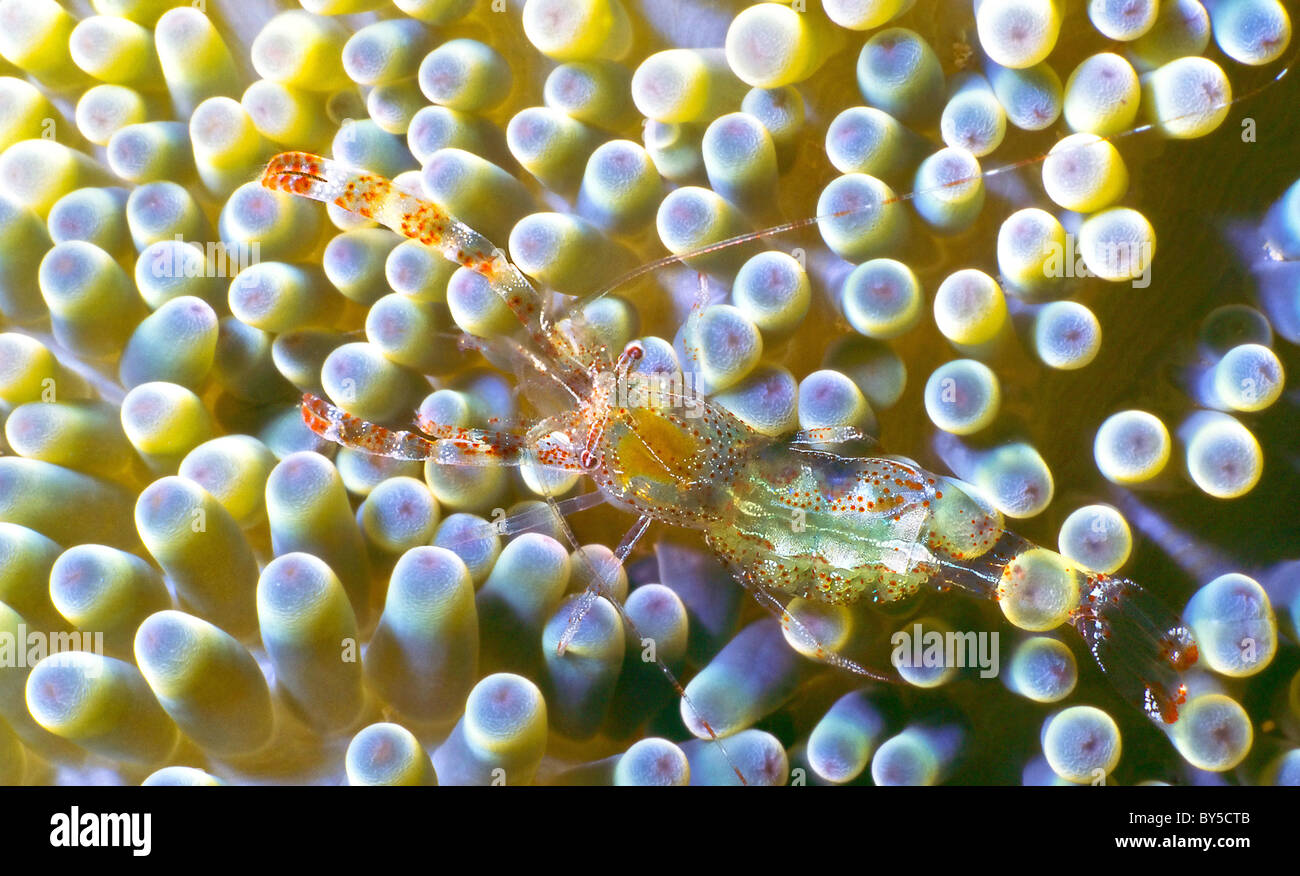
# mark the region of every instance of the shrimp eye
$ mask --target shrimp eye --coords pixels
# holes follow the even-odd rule
[[[592,450],[584,449],[579,456],[579,463],[582,468],[588,470],[595,468],[597,463],[597,456]]]
[[[633,341],[626,346],[620,355],[617,367],[621,369],[627,369],[634,363],[642,359],[644,355],[644,348],[639,342]]]

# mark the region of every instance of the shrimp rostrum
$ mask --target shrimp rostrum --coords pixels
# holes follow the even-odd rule
[[[679,376],[660,374],[661,362],[641,340],[610,352],[578,317],[553,321],[534,286],[487,239],[425,199],[397,188],[389,180],[304,153],[285,153],[271,160],[261,184],[349,209],[437,249],[447,258],[482,275],[524,326],[514,337],[479,347],[487,354],[508,354],[536,408],[551,413],[523,432],[478,430],[418,421],[419,432],[396,430],[362,420],[318,397],[305,396],[302,415],[317,435],[383,456],[455,464],[529,464],[587,474],[607,502],[637,515],[637,522],[613,554],[620,563],[652,521],[697,530],[745,588],[781,620],[791,643],[813,659],[873,678],[884,677],[857,659],[847,626],[850,607],[900,601],[926,588],[954,589],[998,601],[1011,622],[1031,631],[1072,625],[1119,693],[1155,720],[1173,723],[1186,694],[1180,676],[1198,657],[1188,626],[1132,580],[1086,572],[1006,529],[1002,515],[969,484],[933,473],[902,457],[841,455],[860,435],[850,427],[802,431],[782,440],[763,435],[708,397],[687,393]],[[579,614],[600,595],[600,575],[574,612]]]

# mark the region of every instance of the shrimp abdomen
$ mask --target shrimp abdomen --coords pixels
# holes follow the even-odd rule
[[[772,591],[838,604],[894,601],[910,595],[931,578],[939,568],[927,543],[932,526],[937,480],[911,465],[887,458],[850,458],[780,443],[758,453],[726,493],[725,506],[705,533],[713,549],[756,583]]]

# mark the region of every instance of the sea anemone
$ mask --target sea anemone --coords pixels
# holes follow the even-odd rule
[[[1281,1],[815,0],[726,4],[637,0],[372,0],[194,5],[148,0],[0,0],[0,782],[471,784],[1300,783],[1297,397],[1287,389],[1300,342],[1300,175],[1290,12]],[[635,341],[637,376],[679,376],[675,399],[709,398],[758,435],[855,457],[903,453],[943,477],[932,514],[948,535],[989,550],[975,520],[1007,520],[1026,541],[992,573],[985,602],[931,587],[855,610],[799,597],[771,618],[694,534],[660,524],[626,557],[619,539],[634,519],[585,492],[578,473],[470,459],[390,459],[321,439],[302,419],[304,392],[368,422],[493,434],[592,399],[556,399],[541,411],[497,353],[520,325],[487,271],[456,264],[366,217],[259,185],[267,161],[278,151],[316,151],[420,193],[485,237],[545,293],[558,332],[586,331],[615,356]],[[1121,573],[1182,617],[1200,646],[1177,721],[1148,721],[1064,629],[1094,582]],[[826,654],[887,654],[889,681],[856,676]],[[979,639],[978,666],[921,643]]]

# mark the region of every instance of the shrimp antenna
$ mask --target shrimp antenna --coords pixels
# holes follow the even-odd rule
[[[785,234],[823,222],[914,200],[920,196],[1007,173],[1046,161],[1047,152],[993,168],[965,178],[955,179],[939,185],[917,189],[868,205],[790,221],[733,236],[685,253],[668,255],[641,265],[617,278],[604,287],[569,304],[564,315],[569,315],[640,277],[672,265],[708,255],[735,246]],[[1169,123],[1200,116],[1250,100],[1282,81],[1300,60],[1300,52],[1296,52],[1278,73],[1250,90],[1226,101],[1198,110],[1152,121],[1106,136],[1098,135],[1098,139],[1054,154],[1061,155],[1092,148],[1098,142],[1114,142],[1144,133]]]

